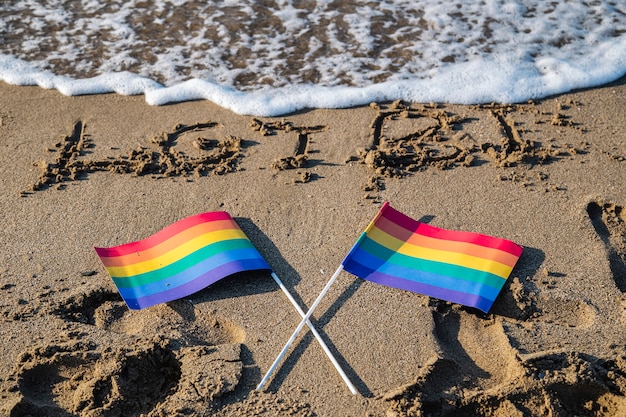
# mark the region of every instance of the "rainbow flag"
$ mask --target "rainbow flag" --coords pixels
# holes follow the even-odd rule
[[[471,232],[453,231],[434,227],[415,220],[394,209],[386,202],[342,262],[343,268],[357,277],[388,286],[411,291],[452,302],[478,308],[487,314],[524,249],[511,241]]]
[[[123,299],[131,309],[140,309],[181,298],[196,292],[221,279],[237,272],[252,270],[272,270],[228,212],[208,212],[183,219],[143,240],[109,248],[94,248],[111,276]]]

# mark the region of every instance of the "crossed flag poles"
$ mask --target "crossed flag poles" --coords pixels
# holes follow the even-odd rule
[[[180,220],[144,240],[107,248],[95,248],[103,263],[129,308],[140,309],[188,296],[223,278],[238,272],[254,270],[267,270],[302,318],[299,324],[274,362],[257,387],[258,391],[263,388],[306,324],[352,393],[356,395],[357,391],[310,320],[314,311],[339,275],[344,270],[364,280],[437,298],[475,308],[488,313],[522,253],[523,248],[511,241],[477,233],[447,230],[428,225],[403,214],[385,203],[358,239],[325,286],[306,314],[295,300],[236,222],[225,212],[207,212]]]
[[[318,342],[343,380],[350,390],[353,395],[358,394],[356,389],[318,332],[310,321],[310,317],[332,283],[327,284],[324,292],[317,298],[315,302],[306,314],[304,312],[296,301],[274,272],[270,272],[273,278],[303,319],[297,329],[270,368],[257,387],[257,390],[262,390],[264,386],[269,379],[296,338],[304,326],[307,325]],[[334,281],[339,273],[336,273],[331,280]]]
[[[309,320],[314,311],[326,294],[343,269],[342,264],[333,275],[306,314],[304,313],[294,300],[292,302],[298,311],[302,318],[300,323],[257,387],[257,390],[262,390],[266,383],[282,360],[284,356],[291,346],[305,325],[309,325],[308,326],[341,376],[353,395],[357,394],[356,388],[347,377],[345,373],[325,344]],[[291,301],[292,299],[291,295],[284,289]]]

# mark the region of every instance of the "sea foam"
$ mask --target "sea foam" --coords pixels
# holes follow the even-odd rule
[[[397,99],[418,102],[480,103],[489,102],[519,102],[610,82],[626,75],[626,6],[609,0],[549,2],[534,0],[487,0],[469,3],[438,0],[368,2],[353,0],[298,3],[286,0],[225,2],[189,0],[147,2],[112,0],[105,5],[91,0],[76,1],[74,7],[58,1],[44,0],[40,2],[18,1],[0,6],[0,80],[17,85],[36,85],[70,95],[109,93],[144,95],[148,103],[154,105],[193,100],[209,100],[242,115],[275,116],[307,108],[339,108]]]

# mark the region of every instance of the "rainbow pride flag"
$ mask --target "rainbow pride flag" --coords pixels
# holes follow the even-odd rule
[[[262,256],[228,213],[224,212],[207,212],[183,219],[143,240],[109,248],[94,248],[111,276],[123,299],[131,309],[140,309],[181,298],[196,292],[219,280],[237,272],[253,270],[272,270]]]
[[[487,314],[524,249],[512,241],[470,232],[454,231],[438,228],[415,220],[394,209],[386,202],[342,262],[343,268],[357,277],[384,285],[414,292],[479,309]]]

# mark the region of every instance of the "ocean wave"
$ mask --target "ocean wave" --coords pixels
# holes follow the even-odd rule
[[[147,102],[154,105],[200,99],[209,100],[238,113],[265,116],[279,115],[305,108],[338,108],[396,99],[461,103],[518,102],[610,82],[626,74],[626,15],[621,4],[608,0],[552,2],[533,0],[488,0],[466,4],[439,0],[366,2],[357,0],[301,2],[283,0],[211,1],[111,1],[104,4],[91,0],[33,2],[24,0],[0,6],[0,79],[8,83],[53,88],[67,95],[93,94],[114,92],[127,95],[144,94]]]

